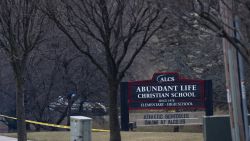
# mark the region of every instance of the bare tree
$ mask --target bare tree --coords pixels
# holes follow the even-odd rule
[[[80,107],[79,102],[84,96],[84,99],[91,98],[90,93],[96,93],[101,89],[97,87],[93,89],[89,86],[93,86],[96,81],[103,83],[105,83],[101,80],[97,79],[97,77],[100,72],[81,54],[73,48],[69,48],[70,43],[67,39],[63,40],[57,36],[50,41],[46,42],[46,46],[42,46],[34,50],[30,55],[27,70],[27,79],[25,85],[25,89],[27,105],[29,105],[26,109],[27,114],[27,118],[37,121],[44,122],[59,124],[66,118],[69,125],[69,116],[73,114],[82,114],[82,110],[77,110],[76,108]],[[37,131],[41,129],[51,130],[50,129],[54,130],[57,128],[52,128],[38,125],[34,125]],[[75,97],[69,97],[72,93],[76,93]],[[75,110],[71,111],[71,110],[73,105]]]
[[[224,94],[225,90],[225,81],[223,55],[223,51],[221,45],[221,38],[215,33],[210,30],[210,28],[205,26],[205,22],[202,23],[202,20],[194,9],[193,4],[193,0],[178,0],[174,1],[168,0],[161,0],[161,6],[164,7],[169,18],[163,31],[159,32],[154,38],[157,38],[150,44],[151,48],[149,48],[147,52],[143,53],[143,55],[151,51],[153,63],[151,65],[153,69],[155,63],[155,70],[168,71],[177,71],[182,75],[189,78],[200,79],[209,79],[213,80],[214,103],[214,107],[220,106],[222,110],[227,109],[227,100]],[[162,65],[157,65],[160,63],[165,63]]]
[[[131,0],[127,1],[123,0],[68,0],[60,1],[51,3],[51,1],[45,1],[46,7],[44,11],[57,26],[71,41],[75,48],[76,48],[83,54],[90,59],[90,60],[102,73],[105,77],[107,81],[109,89],[110,127],[110,141],[121,141],[120,130],[118,119],[118,115],[117,102],[119,83],[123,78],[125,74],[139,53],[146,45],[149,40],[162,26],[166,20],[166,18],[157,6],[145,0]]]
[[[15,76],[16,86],[16,113],[17,119],[18,137],[18,141],[25,141],[27,140],[25,120],[24,86],[25,78],[26,65],[29,54],[42,40],[43,31],[42,27],[43,23],[43,18],[42,14],[38,11],[37,4],[40,2],[36,0],[1,0],[0,3],[0,46],[4,51],[7,56],[9,61],[11,65]]]
[[[43,51],[39,50],[37,51],[33,51],[32,55],[30,55],[29,66],[27,67],[26,80],[26,86],[25,84],[26,93],[27,105],[30,105],[26,108],[27,116],[30,120],[31,119],[42,122],[52,122],[50,114],[49,105],[58,95],[54,93],[54,91],[57,79],[57,74],[59,70],[59,65],[61,64],[57,64],[57,59],[48,61],[44,56],[40,55],[39,54]],[[39,131],[41,127],[40,125],[35,125],[37,131]],[[52,67],[47,67],[50,66]]]
[[[222,21],[222,16],[220,12],[222,10],[220,7],[220,3],[224,5],[228,6],[224,0],[190,0],[185,2],[190,6],[183,8],[177,8],[178,4],[174,6],[179,10],[175,13],[180,16],[181,16],[186,23],[190,25],[194,25],[193,21],[197,22],[195,24],[200,26],[196,26],[197,31],[198,30],[202,30],[204,32],[208,32],[213,35],[225,38],[228,41],[239,51],[247,62],[250,63],[250,51],[247,46],[248,46],[248,44],[247,37],[244,35],[249,35],[249,34],[245,32],[246,31],[249,31],[249,22],[244,19],[248,18],[249,14],[248,7],[249,1],[247,0],[235,0],[233,8],[230,8],[234,16],[239,16],[242,20],[244,24],[245,27],[241,28],[244,30],[243,32],[238,31],[234,30],[236,29],[230,25],[228,25]],[[240,33],[241,37],[241,40],[236,39],[231,35],[230,35],[225,31],[224,27],[227,27],[233,30]],[[183,2],[183,0],[178,0],[179,4]]]

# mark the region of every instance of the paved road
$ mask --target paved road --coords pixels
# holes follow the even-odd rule
[[[0,141],[17,141],[17,139],[16,138],[12,138],[3,136],[0,136]]]

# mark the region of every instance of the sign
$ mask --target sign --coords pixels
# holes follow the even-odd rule
[[[168,113],[130,113],[129,116],[130,122],[136,122],[136,125],[139,126],[149,126],[168,125],[202,125],[202,118],[205,114],[204,112],[200,111],[198,112],[186,112]]]
[[[123,131],[128,131],[129,127],[128,122],[136,122],[137,126],[168,125],[184,125],[201,124],[202,122],[201,118],[202,118],[204,112],[201,110],[205,110],[205,115],[208,116],[213,115],[212,94],[212,80],[195,80],[191,79],[181,78],[178,73],[173,72],[171,73],[155,73],[151,80],[136,81],[128,82],[121,82],[120,86],[121,96],[121,127]],[[186,111],[197,111],[195,112],[158,113],[163,110]],[[146,111],[150,110],[152,112],[150,113],[141,113],[146,110]],[[139,110],[140,110],[140,113],[133,113]],[[151,113],[155,110],[159,111],[155,113]],[[203,112],[196,112],[201,111]]]
[[[179,79],[178,73],[158,73],[153,76],[152,80],[140,81],[128,82],[128,98],[129,110],[133,110],[154,109],[181,109],[185,108],[194,109],[205,109],[204,80],[197,80]]]

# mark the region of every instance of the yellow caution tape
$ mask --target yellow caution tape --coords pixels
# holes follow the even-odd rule
[[[93,132],[109,132],[111,130],[98,129],[92,129]]]
[[[40,122],[29,120],[24,120],[28,123],[29,123],[41,125],[53,127],[62,128],[66,129],[70,129],[70,127],[65,125],[59,125],[47,123]]]
[[[48,123],[40,122],[29,120],[25,120],[25,122],[35,124],[47,126],[52,127],[61,128],[66,129],[70,129],[70,126],[62,125],[52,124]],[[99,129],[92,129],[93,132],[109,132],[109,130]],[[9,119],[17,120],[17,118],[4,115],[0,115],[0,117],[8,118]]]

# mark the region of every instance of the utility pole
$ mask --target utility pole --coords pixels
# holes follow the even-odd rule
[[[248,116],[247,101],[246,96],[245,79],[245,73],[244,62],[245,62],[242,56],[239,52],[239,51],[237,52],[238,58],[239,68],[239,72],[240,82],[241,92],[242,106],[243,114],[244,128],[246,141],[249,141],[249,133],[248,120]],[[235,37],[239,42],[240,38],[240,20],[238,16],[235,16],[234,22],[235,32]]]
[[[239,80],[238,64],[237,51],[229,41],[224,38],[223,39],[223,46],[224,60],[225,70],[226,82],[227,96],[229,109],[230,119],[231,131],[232,137],[232,141],[246,141],[246,138],[244,124],[244,120],[243,115],[244,113],[242,109],[242,105]],[[234,37],[234,27],[233,20],[234,22],[233,15],[233,0],[227,0],[225,1],[220,1],[220,12],[222,19],[223,26],[224,30],[229,36]]]

